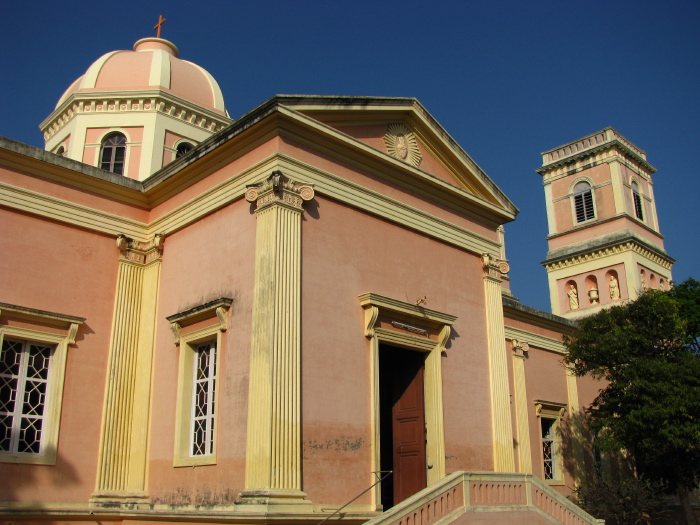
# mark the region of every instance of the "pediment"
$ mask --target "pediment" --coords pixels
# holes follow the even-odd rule
[[[320,97],[292,97],[282,96],[279,101],[281,105],[314,119],[374,148],[380,152],[428,175],[461,189],[502,209],[508,213],[515,215],[518,211],[516,207],[492,180],[420,104],[414,99],[381,98],[371,99],[355,97],[340,98]]]

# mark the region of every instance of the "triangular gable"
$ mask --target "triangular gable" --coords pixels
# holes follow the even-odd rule
[[[387,155],[393,156],[429,174],[464,190],[513,214],[517,214],[517,208],[489,177],[420,104],[417,100],[409,98],[326,97],[284,95],[276,97],[280,104],[305,115],[365,143]],[[415,163],[416,149],[421,161]]]

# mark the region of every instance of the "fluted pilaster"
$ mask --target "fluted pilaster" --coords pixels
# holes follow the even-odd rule
[[[300,359],[301,301],[300,297],[301,231],[302,201],[313,199],[314,192],[312,186],[297,184],[276,171],[270,178],[257,185],[249,187],[245,197],[251,202],[256,202],[257,226],[248,419],[246,466],[246,489],[240,496],[240,503],[267,505],[309,504],[301,490],[301,422]]]
[[[513,438],[510,408],[510,401],[502,298],[501,275],[508,272],[507,263],[494,260],[489,254],[483,254],[482,260],[485,273],[484,278],[484,285],[486,305],[488,348],[490,380],[494,460],[494,470],[500,472],[511,472],[515,471],[513,448]]]
[[[102,501],[139,501],[146,497],[146,474],[152,364],[157,301],[163,239],[162,235],[157,235],[149,243],[139,243],[119,235],[117,245],[121,252],[119,264],[103,415],[96,485],[93,502],[98,504]]]
[[[530,443],[527,396],[526,389],[524,364],[525,354],[529,348],[528,343],[512,339],[513,352],[514,402],[516,417],[516,427],[517,449],[519,464],[519,472],[524,473],[532,473],[531,443]]]
[[[567,390],[569,417],[568,422],[574,455],[573,473],[575,486],[579,486],[585,481],[584,458],[584,446],[583,444],[586,440],[584,436],[585,418],[580,406],[577,385],[577,380],[573,367],[566,367]]]

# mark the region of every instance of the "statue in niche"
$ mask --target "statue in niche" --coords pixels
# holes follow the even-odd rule
[[[579,308],[579,303],[577,291],[575,285],[571,283],[570,289],[567,293],[569,300],[569,304],[570,310],[574,310]]]
[[[619,286],[617,278],[613,275],[610,276],[609,287],[610,299],[614,301],[620,299],[620,295]]]

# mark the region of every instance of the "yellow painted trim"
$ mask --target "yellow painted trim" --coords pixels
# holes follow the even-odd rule
[[[499,242],[488,238],[366,188],[283,155],[273,155],[231,178],[206,191],[152,222],[146,223],[125,219],[119,216],[0,182],[0,204],[26,212],[112,235],[123,233],[139,241],[145,241],[156,232],[170,234],[241,198],[247,185],[276,169],[298,180],[304,180],[317,185],[317,192],[354,207],[478,255],[485,252],[497,254],[501,251]]]
[[[530,346],[534,346],[543,349],[563,354],[565,351],[565,346],[561,341],[520,329],[505,325],[505,335],[507,339],[522,341],[527,342]]]
[[[120,216],[104,212],[85,206],[30,190],[0,182],[0,204],[12,209],[16,209],[36,215],[71,224],[94,231],[115,235],[122,233],[141,241],[147,241],[147,224],[127,219]]]
[[[516,437],[517,443],[516,448],[519,466],[519,472],[526,473],[532,473],[532,465],[530,435],[526,386],[524,362],[524,353],[528,351],[528,343],[524,341],[515,339],[511,341],[513,352],[512,358],[514,391],[513,393],[516,424]]]

